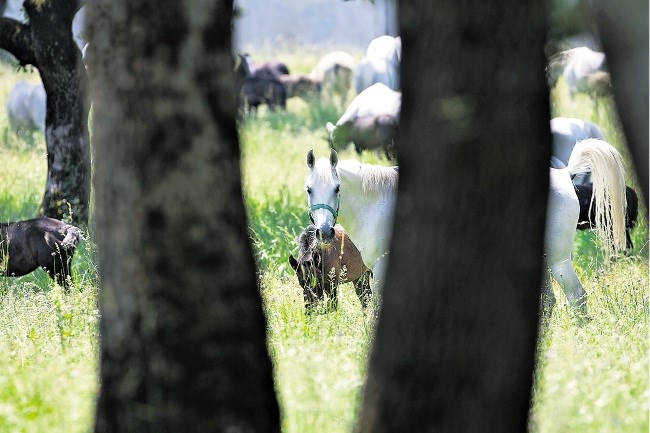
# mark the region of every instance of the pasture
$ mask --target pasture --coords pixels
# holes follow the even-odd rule
[[[282,410],[284,432],[290,433],[351,432],[359,407],[375,320],[373,314],[363,315],[351,284],[341,287],[338,311],[327,314],[305,315],[300,288],[287,259],[297,251],[296,236],[309,223],[303,182],[307,174],[306,153],[312,148],[318,157],[328,155],[325,124],[338,120],[344,108],[303,102],[290,98],[287,111],[269,112],[265,109],[240,124],[245,194],[251,235],[259,268],[259,280],[268,322],[269,348],[274,361],[277,393]],[[531,419],[532,432],[639,432],[648,430],[648,318],[650,307],[648,288],[648,217],[642,214],[633,233],[634,251],[607,264],[593,232],[579,233],[574,244],[577,271],[589,295],[590,321],[578,323],[563,304],[561,290],[554,285],[559,304],[543,325],[539,346]],[[73,261],[74,288],[67,295],[41,271],[19,278],[0,278],[0,432],[91,432],[98,381],[98,276],[92,232],[87,230]],[[36,132],[32,140],[17,139],[10,131],[4,107],[11,87],[21,79],[37,81],[39,74],[16,71],[0,63],[0,221],[34,217],[40,203],[46,172],[44,137]],[[596,105],[583,94],[571,100],[562,79],[553,94],[552,114],[584,118],[600,125],[609,142],[622,151],[629,168],[629,157],[609,98],[600,98]],[[309,73],[323,52],[310,51],[276,55],[295,72]],[[390,165],[383,155],[364,153],[362,162]],[[341,159],[358,157],[350,148],[338,154]],[[268,53],[252,53],[256,59],[269,59]]]

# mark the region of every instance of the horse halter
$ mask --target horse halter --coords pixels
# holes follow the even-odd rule
[[[340,203],[340,193],[337,197],[337,208],[335,209],[330,206],[326,204],[314,204],[309,207],[308,214],[311,222],[314,223],[314,220],[312,214],[313,211],[319,209],[324,209],[330,212],[333,216],[334,220],[332,225],[335,225],[338,216]]]

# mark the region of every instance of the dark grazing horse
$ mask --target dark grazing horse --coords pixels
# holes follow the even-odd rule
[[[272,111],[277,107],[286,108],[287,91],[285,85],[279,80],[285,67],[275,65],[279,69],[275,70],[271,66],[260,68],[253,65],[249,55],[238,54],[239,62],[234,72],[235,80],[235,90],[239,107],[254,112],[260,104],[266,104]]]
[[[580,212],[577,227],[580,230],[586,230],[595,228],[595,206],[590,206],[593,192],[593,183],[575,184],[574,185],[580,206]],[[631,237],[631,230],[636,226],[638,217],[638,197],[635,191],[631,187],[626,187],[625,191],[627,206],[626,205],[625,222],[626,251],[631,252],[633,245]]]
[[[353,282],[357,296],[363,308],[367,307],[371,295],[370,282],[372,272],[364,264],[359,251],[340,224],[335,224],[334,229],[334,238],[327,244],[320,242],[316,235],[316,229],[315,225],[309,225],[299,236],[300,254],[297,260],[290,254],[289,261],[297,276],[299,283],[303,289],[303,295],[306,309],[310,311],[317,303],[324,301],[324,295],[328,295],[328,307],[336,309],[338,305],[338,285],[348,282]]]
[[[6,223],[0,223],[0,276],[22,276],[30,273],[40,267],[47,272],[50,277],[67,290],[69,281],[71,261],[81,236],[80,230],[76,227],[55,219],[46,217]]]

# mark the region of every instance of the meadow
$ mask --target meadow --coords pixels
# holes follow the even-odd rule
[[[338,119],[343,109],[329,104],[308,104],[300,100],[290,100],[287,111],[272,113],[264,109],[240,123],[245,199],[248,211],[250,232],[259,268],[260,287],[268,320],[269,348],[275,367],[277,393],[282,409],[284,433],[350,432],[358,412],[374,326],[373,314],[363,315],[351,285],[342,287],[340,307],[335,313],[305,315],[301,291],[288,263],[289,253],[296,253],[296,236],[308,222],[303,184],[306,173],[305,153],[313,148],[317,156],[327,156],[324,123]],[[576,268],[589,295],[590,321],[578,323],[562,303],[561,289],[554,285],[559,303],[543,325],[540,338],[531,417],[531,432],[648,432],[648,309],[648,217],[643,214],[633,234],[634,252],[606,264],[593,232],[578,233],[575,243]],[[94,402],[98,387],[98,325],[96,249],[89,229],[73,262],[75,288],[66,296],[41,270],[22,278],[0,278],[0,432],[87,432],[92,430]],[[45,145],[41,134],[24,141],[11,133],[4,108],[0,111],[0,221],[25,219],[36,215],[45,182]],[[629,160],[611,101],[605,97],[595,104],[586,97],[569,98],[562,81],[553,93],[552,114],[585,118],[600,124],[608,140]],[[310,72],[322,51],[283,51],[275,56],[287,62],[293,72]],[[0,107],[4,107],[11,87],[20,80],[38,81],[38,74],[15,70],[0,63]],[[390,164],[381,156],[365,153],[360,159],[366,163]],[[341,153],[340,158],[359,158],[351,149]],[[270,52],[253,52],[255,59],[269,58]]]

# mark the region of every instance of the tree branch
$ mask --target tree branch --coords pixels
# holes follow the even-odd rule
[[[32,37],[29,25],[21,23],[15,20],[7,18],[0,18],[0,48],[5,49],[17,58],[21,66],[29,64],[38,67],[35,54],[32,48],[33,44]]]

